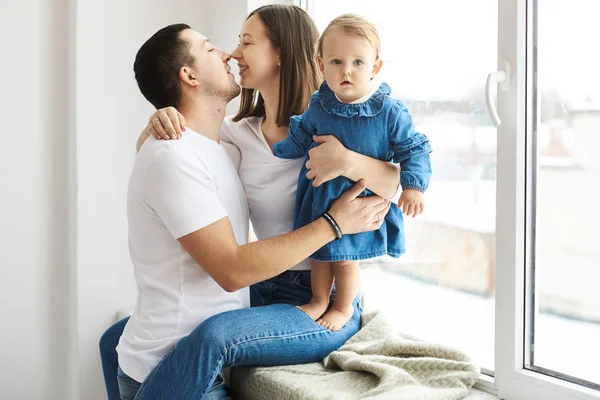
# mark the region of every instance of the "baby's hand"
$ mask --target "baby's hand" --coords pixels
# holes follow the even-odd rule
[[[398,207],[402,209],[403,214],[414,217],[424,212],[424,195],[419,191],[415,189],[405,189],[402,193],[398,202]]]

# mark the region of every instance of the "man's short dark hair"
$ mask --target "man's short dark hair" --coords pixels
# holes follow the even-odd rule
[[[143,44],[136,56],[133,69],[137,83],[142,94],[156,109],[172,106],[178,108],[182,97],[182,90],[179,75],[180,68],[184,66],[190,66],[194,65],[194,59],[190,52],[191,43],[180,37],[181,32],[187,29],[191,29],[189,25],[183,24],[174,24],[161,29]]]

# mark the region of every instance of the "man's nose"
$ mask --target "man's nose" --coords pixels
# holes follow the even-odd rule
[[[230,61],[231,57],[231,54],[219,48],[218,51],[219,51],[224,62],[226,62]]]

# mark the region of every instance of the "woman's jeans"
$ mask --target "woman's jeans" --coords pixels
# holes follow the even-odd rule
[[[360,326],[362,307],[358,298],[354,302],[354,315],[347,325],[335,333],[320,326],[296,306],[308,303],[312,296],[309,271],[288,271],[276,277],[252,286],[250,291],[252,308],[226,312],[211,317],[198,326],[192,333],[180,340],[173,351],[166,355],[140,386],[135,400],[161,399],[168,398],[173,400],[193,398],[200,399],[207,395],[222,368],[245,365],[264,366],[310,363],[319,361],[338,348],[357,332]],[[102,364],[109,400],[119,400],[119,392],[116,378],[118,365],[115,348],[126,323],[126,319],[118,322],[106,331],[100,342]]]

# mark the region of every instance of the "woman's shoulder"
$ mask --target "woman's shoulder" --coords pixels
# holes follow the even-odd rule
[[[248,117],[238,121],[233,121],[234,116],[227,116],[224,120],[221,129],[221,137],[225,139],[229,139],[234,142],[236,138],[246,137],[251,133],[255,133],[260,127],[261,117]]]

